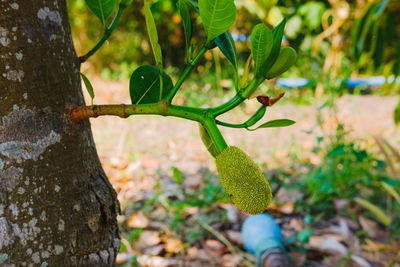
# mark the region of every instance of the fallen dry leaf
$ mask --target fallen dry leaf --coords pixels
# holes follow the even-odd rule
[[[141,234],[138,241],[136,243],[135,241],[135,246],[137,246],[141,248],[146,248],[152,246],[158,245],[161,241],[161,239],[158,231],[152,231],[144,230]]]
[[[179,265],[179,261],[175,259],[169,259],[163,258],[159,256],[153,256],[143,255],[138,257],[137,256],[137,260],[140,265],[144,267],[162,267],[173,266],[177,266]]]
[[[179,239],[173,237],[169,237],[165,239],[164,240],[165,244],[164,245],[165,250],[169,253],[178,253],[182,244],[182,241]]]
[[[309,240],[308,244],[312,249],[334,254],[347,255],[348,251],[348,250],[343,244],[336,240],[332,238],[323,236],[311,236]]]
[[[221,242],[217,240],[213,240],[209,239],[204,242],[204,248],[209,252],[215,255],[222,255],[226,250],[226,249],[225,245],[221,243]]]
[[[127,223],[128,227],[133,228],[144,228],[148,227],[150,221],[142,212],[138,212],[132,214],[127,221]]]

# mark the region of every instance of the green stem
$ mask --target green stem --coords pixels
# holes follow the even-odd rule
[[[175,85],[171,90],[166,99],[167,103],[171,103],[172,100],[176,94],[180,87],[183,83],[184,81],[190,73],[198,61],[204,54],[207,50],[207,48],[206,47],[202,47],[201,49],[195,57],[190,61],[181,75]]]
[[[227,127],[232,128],[245,128],[247,126],[246,123],[238,124],[232,124],[217,120],[216,119],[216,124]]]
[[[225,103],[219,106],[214,108],[210,108],[209,111],[215,117],[225,113],[230,110],[234,108],[240,104],[253,93],[262,82],[265,79],[261,78],[259,78],[251,81],[248,85],[237,93],[232,99]]]
[[[94,47],[88,52],[84,55],[80,57],[79,56],[80,63],[87,61],[89,57],[93,55],[104,43],[110,36],[113,31],[116,27],[123,12],[123,10],[127,7],[123,4],[120,4],[116,14],[113,19],[109,26],[106,28],[102,37]]]
[[[204,128],[205,128],[212,139],[219,153],[220,153],[227,148],[227,145],[221,133],[216,124],[215,119],[212,115],[208,113],[206,118],[203,124]]]

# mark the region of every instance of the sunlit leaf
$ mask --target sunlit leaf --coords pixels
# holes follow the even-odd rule
[[[93,100],[95,96],[94,91],[92,85],[87,77],[82,73],[80,73],[81,76],[87,90],[91,98],[91,104],[93,107]]]
[[[214,39],[228,30],[232,26],[235,21],[236,17],[236,7],[233,0],[199,0],[198,3],[200,14],[207,37],[206,46],[209,46]]]
[[[130,95],[132,104],[139,104],[154,103],[159,101],[165,98],[172,89],[173,85],[171,78],[164,72],[162,74],[163,85],[164,87],[161,94],[160,72],[158,68],[154,66],[150,65],[144,65],[135,70],[132,75],[130,81]]]
[[[253,30],[250,38],[251,46],[251,51],[255,64],[255,76],[262,76],[265,74],[260,71],[261,66],[263,65],[269,56],[272,48],[273,42],[273,36],[271,30],[263,23],[259,23],[261,24],[256,25]]]
[[[85,2],[90,10],[98,17],[104,26],[106,21],[109,16],[110,16],[114,9],[116,2],[116,0],[85,0]]]

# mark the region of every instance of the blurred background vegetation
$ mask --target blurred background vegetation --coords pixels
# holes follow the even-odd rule
[[[254,26],[261,21],[274,28],[284,17],[288,19],[285,34],[286,41],[297,50],[299,55],[297,65],[284,75],[288,77],[301,77],[314,80],[309,85],[320,95],[323,88],[341,93],[347,89],[345,82],[347,78],[369,75],[381,75],[388,77],[393,74],[398,75],[400,67],[400,46],[399,37],[400,3],[396,1],[355,0],[351,1],[335,0],[314,1],[298,0],[252,0],[235,0],[237,7],[237,21],[231,31],[237,41],[236,43],[243,71],[245,61],[250,54],[249,43],[249,36]],[[90,62],[89,70],[101,74],[103,79],[128,79],[133,70],[144,64],[152,64],[152,57],[144,21],[143,4],[141,0],[134,0],[131,8],[125,11],[118,28],[103,48],[96,55],[96,59]],[[177,76],[185,63],[185,43],[182,23],[174,0],[160,0],[154,2],[151,8],[158,28],[160,42],[163,52],[163,60],[170,75]],[[74,39],[78,54],[82,54],[96,43],[102,34],[102,27],[95,16],[91,15],[83,0],[68,0]],[[195,83],[201,89],[208,83],[212,83],[215,90],[230,86],[231,68],[227,60],[218,58],[218,52],[210,53],[197,68],[199,78]],[[201,46],[205,36],[199,17],[192,12],[193,25],[196,29],[194,33],[194,42]],[[378,93],[389,94],[395,88],[391,78]],[[215,79],[218,83],[215,87]]]
[[[272,28],[284,18],[288,19],[283,44],[293,46],[299,54],[296,64],[282,78],[304,78],[288,88],[284,99],[279,104],[278,112],[273,111],[267,116],[295,116],[298,123],[289,129],[275,130],[250,138],[242,132],[225,132],[230,142],[236,141],[260,162],[275,194],[274,203],[269,211],[277,218],[282,226],[292,258],[301,262],[300,266],[399,266],[400,258],[400,136],[393,120],[400,121],[400,104],[395,108],[400,91],[400,2],[396,0],[236,0],[237,22],[231,29],[239,56],[239,75],[243,74],[245,63],[250,54],[249,36],[254,26],[262,21]],[[205,266],[250,266],[254,259],[243,251],[243,245],[232,234],[240,228],[241,217],[234,212],[213,170],[202,157],[207,151],[198,152],[190,158],[190,150],[198,140],[197,129],[174,125],[173,129],[152,118],[145,121],[135,121],[135,127],[124,126],[115,122],[97,119],[93,124],[96,143],[106,171],[119,194],[122,210],[120,221],[123,240],[119,262],[132,266],[138,263],[137,258],[146,255],[159,256],[165,259],[183,259],[186,263],[192,255]],[[120,95],[129,100],[127,81],[134,70],[143,64],[155,64],[146,30],[142,0],[134,0],[132,5],[125,10],[119,25],[107,42],[89,61],[82,65],[82,71],[92,77],[101,77],[102,83],[97,88],[108,100]],[[234,95],[232,66],[217,49],[207,52],[175,100],[179,104],[198,106],[216,104]],[[166,72],[176,81],[185,65],[185,41],[182,23],[174,0],[153,1],[152,10],[156,22]],[[83,0],[67,0],[68,4],[73,36],[78,55],[84,54],[102,37],[103,29],[97,18],[90,13]],[[198,50],[206,38],[199,17],[192,11],[193,38]],[[260,92],[274,96],[288,86],[274,79],[262,84]],[[336,237],[330,248],[342,255],[337,259],[322,249],[320,236],[326,239]],[[257,110],[251,101],[239,111],[248,115]],[[205,259],[197,259],[203,250],[210,254],[214,262],[204,263]],[[244,121],[243,114],[236,112],[228,118],[235,121]],[[139,165],[150,170],[151,174],[142,175],[135,172]],[[122,147],[117,155],[106,155],[113,147]],[[373,264],[361,265],[359,255]],[[171,157],[182,158],[183,164],[175,164]],[[212,238],[220,241],[219,247],[214,243],[206,243]],[[199,162],[195,171],[189,161]],[[228,250],[232,255],[221,263]],[[175,139],[176,132],[185,134]],[[338,233],[338,221],[343,232]]]

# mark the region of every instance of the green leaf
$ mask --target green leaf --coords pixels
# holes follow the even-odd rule
[[[265,128],[280,127],[284,127],[289,126],[295,124],[295,121],[287,119],[280,119],[276,120],[272,120],[265,123],[261,125],[254,129],[245,128],[250,131],[254,131],[261,128]]]
[[[199,0],[198,4],[199,8],[200,14],[207,37],[206,46],[209,46],[214,39],[226,31],[234,24],[236,17],[236,7],[233,0]]]
[[[272,48],[270,54],[268,58],[262,65],[259,72],[264,74],[268,72],[271,67],[272,67],[279,55],[283,36],[285,26],[286,22],[285,18],[281,23],[272,30],[273,39],[273,43]]]
[[[230,32],[229,31],[225,32],[214,40],[216,44],[227,59],[231,62],[234,67],[235,73],[234,72],[235,78],[235,88],[238,89],[238,58],[237,51],[235,45],[235,43]]]
[[[388,0],[384,0],[379,3],[372,3],[365,13],[361,18],[357,19],[353,28],[352,35],[352,40],[351,51],[356,60],[358,61],[367,44],[366,39],[371,30],[372,26],[378,23],[378,21],[386,7]]]
[[[389,216],[379,207],[364,199],[359,198],[355,198],[355,201],[360,205],[375,215],[379,221],[383,223],[385,226],[389,226],[391,222],[391,220]]]
[[[93,107],[93,100],[95,96],[93,88],[88,78],[82,73],[80,73],[81,76],[84,82],[86,88],[91,98],[91,104]]]
[[[110,16],[114,9],[116,2],[116,0],[85,0],[85,2],[92,13],[94,13],[100,20],[104,26],[106,21],[109,16]]]
[[[265,62],[270,55],[273,43],[273,36],[271,30],[263,23],[259,23],[261,24],[256,25],[253,30],[250,39],[252,56],[254,60],[255,64],[255,74],[257,77],[265,75],[264,73],[260,73],[260,68]]]
[[[189,54],[189,47],[192,35],[192,28],[191,24],[190,15],[187,2],[184,0],[178,0],[177,5],[179,12],[180,15],[183,21],[184,30],[185,34],[186,48],[186,52],[188,56]]]
[[[256,123],[261,119],[262,119],[266,111],[267,106],[262,105],[257,111],[257,112],[250,117],[245,123],[246,128],[247,127],[250,127],[254,125]]]
[[[204,127],[199,122],[199,126],[200,136],[205,146],[209,152],[213,157],[215,157],[219,154],[218,151],[218,150],[213,140],[208,133]]]
[[[384,50],[384,30],[385,29],[381,28],[377,31],[375,42],[376,41],[373,57],[374,64],[375,70],[379,67],[381,66],[383,60]]]
[[[144,7],[146,24],[150,42],[153,52],[157,67],[162,70],[163,66],[162,61],[162,55],[161,48],[158,41],[158,37],[157,30],[153,16],[151,11],[149,2],[146,0],[144,0]]]
[[[291,47],[284,47],[280,49],[280,51],[279,56],[273,65],[270,69],[265,76],[268,79],[272,79],[270,78],[276,77],[287,71],[296,61],[297,55],[296,51]]]
[[[162,74],[162,83],[164,87],[161,94],[160,72],[158,68],[154,66],[150,65],[144,65],[135,70],[132,75],[130,81],[130,95],[132,104],[141,104],[154,103],[158,102],[166,97],[171,90],[173,86],[171,78],[164,72]]]
[[[225,32],[221,35],[217,37],[215,41],[217,45],[228,60],[231,62],[237,72],[238,66],[238,58],[237,51],[235,45],[235,43],[230,32],[228,31],[226,32]]]

